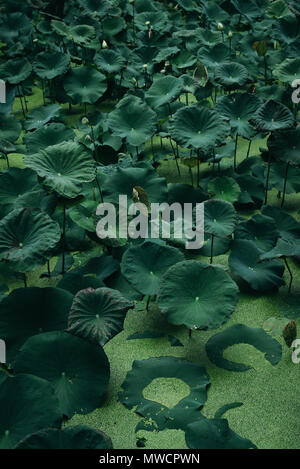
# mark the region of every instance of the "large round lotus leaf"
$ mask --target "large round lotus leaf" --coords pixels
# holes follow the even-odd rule
[[[182,83],[180,79],[169,75],[156,79],[146,93],[145,98],[148,104],[154,109],[165,104],[173,101],[178,98],[182,90]]]
[[[138,13],[134,19],[136,27],[140,30],[146,30],[147,32],[149,26],[146,24],[149,20],[152,29],[155,31],[167,32],[171,26],[166,12],[162,11],[158,12],[148,11],[146,12]]]
[[[91,200],[84,200],[83,202],[75,206],[69,211],[69,215],[73,222],[79,226],[87,231],[94,233],[96,228],[95,219],[96,210],[99,204],[97,201]]]
[[[188,107],[184,107],[180,109],[174,114],[169,127],[171,135],[180,145],[194,148],[206,151],[215,146],[221,145],[229,134],[229,126],[225,118],[219,115],[216,111],[205,108],[200,105],[193,105]]]
[[[121,268],[122,273],[125,277],[133,286],[133,287],[144,295],[153,295],[157,294],[161,277],[166,271],[170,267],[175,264],[184,260],[183,254],[176,248],[159,244],[151,241],[145,241],[143,244],[131,247],[125,252],[122,259]]]
[[[94,104],[105,92],[107,88],[107,84],[106,80],[105,75],[94,69],[84,66],[80,66],[72,69],[64,81],[63,85],[67,95],[71,97],[74,103],[87,103]]]
[[[191,260],[178,263],[170,268],[161,279],[158,297],[158,303],[161,310],[166,315],[169,322],[176,325],[184,325],[191,329],[211,329],[218,328],[228,320],[237,305],[238,299],[238,287],[225,271],[219,267],[208,265],[198,261]]]
[[[277,259],[291,257],[299,257],[300,255],[300,244],[299,239],[294,241],[287,241],[283,239],[279,239],[276,245],[273,249],[266,253],[261,255],[260,259],[262,260]]]
[[[182,204],[186,203],[190,203],[194,204],[196,203],[200,203],[207,199],[207,194],[204,193],[201,188],[197,188],[191,187],[189,184],[171,183],[168,186],[168,202],[170,205],[177,202]]]
[[[75,134],[73,130],[67,127],[61,123],[51,123],[38,129],[34,131],[26,133],[23,138],[23,143],[25,143],[26,147],[28,153],[38,153],[39,151],[55,144],[61,143],[68,140],[74,140]]]
[[[246,2],[242,0],[232,0],[231,2],[232,4],[237,10],[241,15],[245,16],[250,23],[252,23],[256,20],[262,16],[262,11],[257,4],[258,2],[253,1],[253,0]]]
[[[154,62],[158,63],[166,61],[168,58],[180,52],[180,49],[176,46],[173,46],[169,47],[165,47],[159,50],[156,56],[155,57]]]
[[[253,241],[241,239],[235,241],[232,246],[232,251],[229,257],[229,266],[234,275],[236,275],[240,277],[249,284],[252,289],[259,291],[266,291],[274,288],[278,288],[286,283],[283,280],[284,267],[282,263],[277,261],[270,261],[260,262],[261,251]]]
[[[32,69],[31,65],[26,58],[22,57],[11,59],[3,63],[0,67],[0,73],[1,79],[5,80],[7,83],[15,85],[22,82],[28,78],[31,73]]]
[[[82,191],[82,184],[86,182],[92,182],[95,178],[95,168],[93,159],[90,151],[80,144],[75,142],[63,142],[49,147],[33,155],[24,157],[24,164],[34,170],[43,180],[43,184],[48,188],[53,190],[63,197],[72,198],[78,196]]]
[[[27,287],[29,288],[16,289],[1,301],[0,306],[0,337],[6,342],[7,350],[7,363],[9,364],[22,344],[32,335],[45,331],[62,330],[67,327],[67,320],[69,311],[72,303],[73,295],[67,291],[56,288],[45,288]]]
[[[218,177],[210,180],[208,184],[207,189],[208,193],[212,199],[216,199],[223,200],[233,203],[237,201],[241,192],[240,188],[233,178],[222,176],[223,177]]]
[[[249,344],[265,354],[265,359],[270,362],[273,366],[277,365],[281,359],[282,353],[282,348],[279,342],[270,336],[261,328],[254,328],[241,324],[236,324],[216,334],[210,338],[206,344],[206,352],[210,361],[220,368],[222,368],[230,371],[243,372],[251,369],[252,367],[242,363],[238,363],[228,360],[223,357],[224,350],[237,344]]]
[[[126,142],[134,146],[138,146],[144,143],[154,135],[156,128],[156,114],[139,98],[135,96],[127,96],[121,100],[113,111],[109,114],[108,121],[108,126],[113,132],[113,134],[126,139]]]
[[[54,221],[44,212],[39,209],[34,209],[20,208],[12,211],[0,221],[0,259],[10,263],[12,268],[19,272],[25,272],[32,271],[38,266],[44,264],[49,254],[56,246],[60,240],[61,234],[59,225]]]
[[[242,192],[241,193],[238,203],[241,204],[247,204],[245,205],[251,204],[251,205],[255,204],[259,204],[263,201],[265,196],[265,192],[264,183],[256,177],[255,177],[250,174],[247,174],[236,177],[236,180],[238,183]]]
[[[250,219],[246,221],[241,222],[237,227],[234,235],[236,239],[244,239],[253,241],[260,250],[264,251],[268,251],[274,247],[276,243],[279,236],[279,233],[277,229],[277,225],[273,219],[265,215],[257,214]]]
[[[268,140],[268,147],[274,157],[278,160],[291,163],[296,165],[300,165],[300,126],[299,124],[295,130],[289,130],[272,134]]]
[[[49,381],[52,385],[59,403],[61,413],[71,418],[74,413],[85,414],[100,406],[103,396],[106,391],[110,376],[109,363],[105,353],[101,347],[62,331],[53,331],[35,335],[28,339],[17,354],[13,367],[15,373],[26,373],[34,375]]]
[[[107,16],[101,21],[102,31],[104,37],[108,37],[109,38],[114,36],[126,28],[126,23],[123,17],[117,16],[113,16],[109,17]]]
[[[228,118],[232,129],[233,135],[237,134],[243,137],[248,138],[252,137],[255,132],[254,128],[248,122],[254,113],[261,104],[261,99],[254,94],[244,93],[234,93],[234,94],[223,96],[219,99],[215,108],[220,114]]]
[[[50,450],[61,449],[77,450],[82,449],[86,450],[91,449],[95,450],[112,449],[112,443],[110,438],[104,433],[99,430],[83,425],[78,425],[74,426],[68,427],[62,430],[51,428],[47,428],[28,436],[17,445],[16,449],[35,449],[39,450],[44,449]]]
[[[226,64],[221,64],[216,67],[214,76],[215,82],[225,88],[232,89],[236,89],[240,88],[246,84],[249,78],[248,70],[244,65],[237,63],[224,63]]]
[[[189,423],[198,419],[200,414],[199,411],[203,406],[207,399],[207,388],[210,383],[209,378],[204,368],[198,365],[177,357],[158,357],[140,361],[134,360],[132,370],[128,372],[125,380],[122,385],[124,391],[119,394],[120,402],[130,409],[135,408],[135,412],[147,419],[147,426],[152,429],[151,422],[155,421],[155,428],[162,430],[166,428],[173,429],[180,429],[184,430]],[[173,408],[169,408],[162,404],[145,398],[142,391],[154,380],[158,378],[173,378],[180,379],[190,387],[190,391],[189,395],[178,402]]]
[[[55,395],[52,386],[45,380],[32,375],[21,374],[13,378],[8,378],[0,385],[0,403],[1,409],[0,432],[0,449],[11,449],[25,437],[42,429],[50,426],[55,428],[60,426],[61,416],[57,399]]]
[[[63,21],[51,20],[51,26],[55,33],[66,38],[69,34],[70,29]]]
[[[91,15],[95,13],[96,11],[96,16],[100,17],[101,19],[106,14],[111,7],[111,3],[106,0],[79,0],[79,3],[85,14]]]
[[[293,59],[288,58],[285,60],[279,65],[275,68],[273,72],[273,76],[283,83],[287,83],[290,84],[296,79],[300,76],[300,60],[299,58]]]
[[[44,126],[44,125],[53,120],[59,120],[60,114],[62,108],[57,104],[51,104],[46,106],[41,106],[30,111],[27,117],[25,122],[24,127],[26,131],[37,129]]]
[[[213,257],[221,255],[227,253],[230,247],[231,241],[232,241],[232,237],[221,238],[215,237],[213,241],[213,251],[212,248],[212,236],[209,234],[205,233],[204,238],[204,244],[202,248],[198,251],[198,254],[205,257],[211,257],[212,254],[214,256]]]
[[[103,195],[106,202],[118,202],[119,195],[127,195],[129,205],[132,200],[133,189],[138,186],[143,188],[147,195],[149,201],[158,203],[165,202],[167,197],[167,185],[165,179],[158,176],[156,172],[151,168],[147,167],[145,168],[131,167],[129,168],[117,168],[110,177],[105,179],[102,189]]]
[[[95,37],[95,30],[93,26],[88,25],[84,24],[79,24],[81,25],[77,25],[70,28],[69,34],[72,39],[75,43],[86,47]]]
[[[68,332],[81,337],[89,341],[102,346],[117,334],[122,331],[125,318],[128,310],[134,306],[133,302],[129,301],[118,291],[107,288],[98,288],[95,290],[92,288],[88,288],[78,292],[74,299],[69,315],[68,326]]]
[[[9,141],[10,142],[15,142],[18,138],[21,132],[22,128],[22,127],[20,123],[17,118],[13,115],[3,114],[1,114],[0,123],[0,129],[1,139],[4,139]]]
[[[279,130],[284,130],[291,129],[294,125],[294,117],[291,111],[287,107],[282,104],[277,102],[270,99],[265,103],[257,109],[250,121],[257,129],[258,131],[265,132],[271,132]]]
[[[196,64],[197,61],[197,57],[190,52],[190,51],[182,49],[174,58],[171,59],[172,66],[173,65],[179,69],[185,69],[191,67]]]
[[[50,80],[65,73],[69,69],[70,60],[69,55],[55,51],[53,52],[41,52],[36,56],[33,64],[33,68],[35,72],[40,78]]]
[[[232,204],[229,202],[219,200],[215,200],[211,199],[204,203],[204,227],[205,233],[219,237],[225,237],[229,236],[233,233],[237,219],[237,214]]]
[[[2,14],[0,29],[0,38],[3,42],[8,43],[12,43],[17,42],[18,38],[25,40],[25,36],[30,34],[33,26],[31,20],[23,13],[16,11],[17,12],[10,13],[6,15]]]
[[[114,51],[109,49],[103,49],[95,55],[94,60],[95,65],[107,73],[116,73],[120,71],[124,66],[126,62],[125,58],[121,56],[121,55]]]
[[[293,217],[283,210],[279,208],[270,206],[264,206],[262,209],[262,214],[268,217],[271,217],[275,222],[277,230],[279,234],[279,237],[286,241],[295,242],[300,239],[300,223],[296,221],[294,217]]]
[[[198,58],[202,64],[208,67],[214,68],[220,64],[227,62],[229,57],[230,52],[228,47],[224,43],[219,43],[210,47],[201,47],[198,52]]]
[[[234,449],[238,450],[243,449],[255,449],[256,447],[251,441],[243,438],[233,431],[229,426],[227,419],[219,419],[217,418],[211,419],[202,418],[197,421],[192,423],[187,426],[186,435],[186,442],[188,447],[192,449]]]

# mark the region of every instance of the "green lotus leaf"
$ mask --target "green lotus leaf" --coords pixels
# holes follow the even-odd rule
[[[219,255],[226,254],[229,250],[232,240],[231,237],[222,238],[216,237],[214,237],[213,244],[213,248],[212,245],[212,237],[209,233],[205,233],[204,238],[204,244],[202,248],[198,251],[198,254],[205,257],[211,257],[211,255],[214,257]]]
[[[291,242],[297,242],[300,238],[300,223],[296,221],[294,217],[293,217],[283,210],[279,208],[270,206],[264,206],[262,209],[262,215],[273,218],[275,222],[277,230],[279,234],[279,237],[286,241]]]
[[[184,260],[183,254],[176,248],[159,244],[156,242],[146,241],[140,245],[131,247],[125,252],[122,259],[121,268],[122,273],[132,286],[144,295],[149,295],[149,296],[157,294],[161,277],[166,271],[170,267],[175,264]]]
[[[279,239],[276,245],[273,249],[268,252],[261,255],[260,259],[264,261],[267,260],[273,259],[277,259],[291,257],[299,257],[300,255],[300,244],[299,239],[298,239],[294,241],[288,241],[283,239]]]
[[[283,132],[277,132],[269,137],[268,142],[268,147],[272,154],[276,159],[284,162],[293,164],[298,165],[300,164],[300,125],[298,125],[296,129],[291,130],[287,130]]]
[[[283,280],[284,267],[282,263],[277,261],[273,261],[259,262],[265,256],[261,256],[261,251],[253,241],[242,239],[235,241],[232,246],[232,250],[229,259],[229,266],[234,275],[236,275],[240,277],[249,284],[252,289],[259,291],[266,291],[274,288],[278,288],[286,283]]]
[[[51,20],[51,26],[55,33],[61,36],[66,37],[69,35],[70,28],[62,21],[55,20]]]
[[[75,297],[70,311],[67,331],[75,335],[83,338],[93,343],[102,345],[103,346],[116,335],[122,331],[125,318],[128,311],[134,306],[133,302],[129,301],[118,291],[107,288],[97,288],[95,291],[92,287],[79,291]]]
[[[237,214],[232,204],[229,202],[219,200],[215,200],[211,199],[204,203],[204,227],[205,233],[219,237],[225,237],[229,236],[233,233],[237,219]]]
[[[153,11],[148,11],[146,12],[138,13],[135,17],[134,21],[137,28],[142,31],[144,30],[147,31],[149,26],[145,22],[150,22],[151,27],[154,31],[158,31],[165,32],[169,30],[171,26],[166,12],[162,11],[157,12]]]
[[[172,137],[176,140],[178,144],[187,147],[199,149],[204,152],[223,143],[229,133],[229,126],[226,120],[215,111],[205,108],[200,105],[193,105],[188,107],[184,107],[178,110],[174,115],[169,126],[169,129]]]
[[[6,157],[9,153],[13,153],[17,151],[17,150],[16,146],[9,141],[4,139],[0,139],[0,155],[1,153],[4,154]]]
[[[244,204],[248,205],[249,204],[253,205],[259,204],[260,206],[265,196],[265,192],[264,183],[256,177],[255,177],[250,174],[240,175],[240,176],[236,177],[236,180],[240,187],[241,191],[241,195],[240,195],[238,203],[243,205]]]
[[[252,367],[242,363],[238,363],[228,360],[223,357],[223,353],[227,348],[237,344],[249,344],[265,354],[265,359],[270,362],[273,366],[277,365],[281,359],[282,353],[282,348],[279,342],[270,336],[261,328],[254,328],[241,324],[236,324],[211,337],[206,344],[206,352],[210,361],[220,368],[237,372],[243,372],[251,369]]]
[[[171,61],[172,65],[173,65],[179,69],[186,69],[195,65],[197,61],[197,57],[187,50],[181,50],[176,56],[171,59]]]
[[[201,47],[198,52],[198,58],[200,62],[209,68],[213,69],[217,66],[221,64],[227,63],[229,58],[230,52],[229,48],[223,43],[219,43],[210,47],[206,46],[207,47]]]
[[[215,108],[218,112],[229,120],[232,129],[233,135],[239,135],[245,138],[249,138],[253,136],[255,132],[254,128],[250,125],[249,120],[260,105],[262,101],[255,94],[243,93],[235,93],[230,95],[222,96],[218,101]]]
[[[61,196],[69,198],[73,198],[82,193],[82,183],[94,181],[95,177],[95,168],[93,159],[90,151],[80,144],[75,142],[63,142],[49,147],[33,155],[27,156],[24,159],[25,165],[35,171],[43,180],[43,184],[48,188],[53,190]]]
[[[262,11],[254,0],[250,0],[246,3],[241,0],[232,0],[231,2],[232,4],[237,10],[241,15],[245,16],[250,23],[251,23],[256,20],[262,16]]]
[[[248,69],[244,65],[234,62],[229,62],[216,66],[214,76],[215,82],[220,85],[227,89],[238,89],[242,87],[246,84],[249,79]]]
[[[212,419],[207,419],[202,417],[201,419],[188,425],[186,432],[186,442],[188,447],[192,449],[233,449],[237,450],[246,449],[255,449],[256,447],[251,441],[243,438],[233,431],[229,426],[228,420],[216,418]]]
[[[106,37],[110,38],[117,35],[119,33],[125,29],[126,29],[126,23],[123,17],[117,16],[108,16],[104,18],[103,19],[101,23],[103,36]]]
[[[271,99],[259,107],[250,120],[250,123],[256,127],[258,131],[263,132],[271,132],[279,130],[286,130],[291,129],[294,125],[294,117],[291,111],[287,107],[282,104],[277,102]]]
[[[38,266],[44,264],[49,254],[56,246],[60,240],[61,236],[60,226],[46,214],[39,209],[34,209],[20,208],[12,211],[0,221],[0,259],[9,263],[17,272],[25,272],[32,271]]]
[[[108,126],[113,132],[113,134],[126,139],[126,142],[134,146],[138,146],[144,143],[154,135],[156,128],[156,114],[139,98],[135,96],[127,96],[121,100],[113,111],[109,114],[108,121]]]
[[[49,146],[67,141],[68,140],[74,140],[75,134],[73,130],[67,127],[61,123],[51,123],[46,125],[35,130],[35,131],[26,133],[23,138],[28,153],[37,153],[41,150],[45,149]]]
[[[158,296],[158,302],[160,310],[166,315],[169,322],[176,325],[184,325],[191,329],[212,329],[217,328],[228,321],[238,302],[238,287],[223,269],[197,261],[192,260],[178,263],[171,267],[164,275],[161,280]],[[210,295],[214,285],[218,285],[218,289],[214,290],[214,295]]]
[[[25,130],[29,131],[40,128],[49,122],[55,120],[60,120],[61,110],[62,108],[57,104],[52,104],[45,106],[41,106],[30,111],[26,119],[24,126]]]
[[[111,3],[106,0],[80,0],[79,3],[81,7],[86,14],[91,15],[95,12],[96,12],[97,16],[101,18],[106,14],[111,7]]]
[[[269,184],[269,188],[273,186],[279,191],[281,192],[285,191],[286,194],[296,193],[300,192],[300,168],[293,166],[288,166],[288,176],[285,181],[285,176],[287,168],[287,164],[283,162],[278,162],[271,165],[270,171]],[[266,177],[268,169],[266,167],[264,171],[264,176]]]
[[[29,288],[16,289],[3,299],[0,305],[0,335],[6,343],[7,349],[7,363],[10,364],[16,353],[22,344],[31,336],[40,332],[66,329],[68,314],[72,303],[73,295],[63,290],[56,288],[47,288],[27,287]]]
[[[86,66],[81,66],[74,68],[70,71],[63,84],[65,90],[68,96],[71,97],[74,103],[87,103],[94,104],[104,94],[107,89],[107,84],[106,80],[105,75],[94,69],[90,68]]]
[[[93,26],[84,24],[79,24],[81,25],[72,26],[69,31],[70,36],[72,37],[72,41],[77,44],[86,46],[94,39],[96,34]]]
[[[27,436],[49,426],[55,428],[60,426],[61,422],[61,415],[59,411],[58,402],[52,387],[46,380],[26,374],[21,374],[13,378],[8,378],[1,384],[0,389],[1,420],[0,423],[0,449],[12,449],[23,439]]]
[[[220,177],[214,178],[209,181],[207,188],[208,193],[212,199],[224,200],[232,203],[236,202],[239,198],[240,192],[241,194],[240,188],[233,178],[224,176]]]
[[[70,64],[70,59],[68,55],[55,51],[53,52],[41,52],[36,56],[33,64],[33,68],[35,72],[40,78],[50,80],[67,72]]]
[[[69,215],[73,222],[79,226],[87,231],[94,233],[96,228],[95,219],[96,210],[99,204],[99,203],[93,200],[85,200],[78,205],[74,207],[69,211]]]
[[[111,256],[106,255],[102,255],[99,257],[94,257],[88,260],[88,262],[82,266],[77,267],[73,272],[79,273],[85,275],[96,275],[98,279],[102,280],[106,279],[119,270],[119,262]]]
[[[180,52],[180,49],[176,46],[170,46],[172,47],[167,47],[160,49],[155,57],[154,62],[158,63],[163,62],[165,61],[179,52]]]
[[[275,68],[273,72],[273,76],[280,81],[284,83],[290,84],[296,79],[300,76],[300,59],[298,58],[293,59],[289,58],[287,58],[280,64]]]
[[[154,422],[156,430],[171,429],[180,429],[184,430],[189,423],[200,418],[200,411],[207,399],[207,388],[210,382],[207,374],[205,368],[181,358],[173,357],[158,357],[140,361],[134,360],[132,370],[128,372],[125,380],[122,385],[123,391],[119,395],[120,402],[130,409],[135,408],[135,412],[147,419],[148,423]],[[177,403],[173,408],[169,408],[162,404],[145,398],[142,391],[155,379],[160,377],[167,378],[176,378],[181,380],[190,387],[190,391],[189,395]]]
[[[80,338],[61,331],[54,331],[38,334],[29,338],[22,347],[16,357],[13,365],[15,374],[26,373],[39,377],[51,383],[59,403],[60,412],[70,418],[76,413],[85,414],[100,406],[102,397],[106,391],[110,375],[109,362],[102,348]]]
[[[14,11],[15,7],[13,7],[13,11],[6,15],[2,14],[0,29],[0,40],[8,44],[17,43],[18,38],[25,40],[26,36],[30,35],[33,27],[32,22],[25,14],[18,11]]]
[[[157,173],[150,167],[139,168],[137,167],[134,168],[131,167],[127,168],[119,168],[115,169],[111,176],[104,180],[102,189],[104,200],[108,202],[118,201],[119,195],[127,195],[129,204],[132,198],[133,189],[138,186],[143,188],[147,195],[149,202],[154,202],[161,203],[166,201],[167,193],[167,187],[165,179],[158,177]]]
[[[182,204],[187,203],[191,203],[193,204],[200,203],[207,199],[207,194],[205,194],[201,188],[194,188],[187,184],[174,183],[170,183],[168,186],[168,202],[170,205],[177,202]]]
[[[112,50],[108,49],[103,49],[95,55],[94,59],[94,63],[103,71],[107,73],[117,73],[121,71],[124,67],[126,62],[125,58],[116,52]]]
[[[42,449],[53,450],[64,449],[73,450],[84,449],[86,450],[91,449],[95,450],[112,449],[112,443],[110,438],[104,433],[99,430],[83,425],[77,425],[75,426],[67,427],[62,430],[51,428],[47,428],[28,436],[21,441],[16,447],[16,449],[34,449],[38,450]]]
[[[13,115],[3,114],[1,114],[0,123],[0,129],[1,139],[3,139],[7,140],[12,143],[16,141],[21,133],[22,127],[20,123],[17,118]]]
[[[277,225],[274,219],[262,214],[257,214],[250,219],[246,221],[241,222],[237,227],[234,233],[235,239],[244,239],[253,241],[259,249],[266,252],[273,248],[275,245],[279,236],[279,233],[277,229]]]
[[[182,84],[180,79],[169,75],[155,80],[145,95],[145,98],[148,104],[154,109],[171,102],[177,99],[180,94],[182,90]]]
[[[56,198],[53,194],[49,194],[40,187],[35,173],[29,169],[11,168],[7,170],[0,172],[0,204],[4,209],[4,215],[6,215],[16,208],[39,208],[51,215],[56,207]]]
[[[289,13],[288,7],[285,1],[283,0],[276,0],[270,4],[266,9],[266,15],[272,18],[276,18],[276,19],[284,17]]]
[[[1,78],[10,84],[16,85],[24,81],[30,76],[32,69],[31,65],[26,58],[22,57],[10,59],[0,66],[0,74]]]

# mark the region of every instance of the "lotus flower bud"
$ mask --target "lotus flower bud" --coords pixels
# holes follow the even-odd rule
[[[144,64],[143,67],[145,70],[149,67],[148,66],[147,64]]]
[[[104,49],[108,48],[107,42],[104,40],[102,42],[102,49]]]
[[[145,25],[149,26],[150,25],[150,21],[146,21],[145,24]]]
[[[230,39],[234,36],[233,35],[232,31],[229,31],[228,36]]]
[[[83,117],[81,121],[83,125],[88,125],[89,123],[89,121],[87,117]]]
[[[160,73],[164,74],[165,72],[166,74],[166,69],[164,68],[160,70]]]
[[[222,23],[220,21],[218,24],[218,30],[221,31],[225,28],[224,27]]]
[[[37,43],[39,41],[38,38],[36,38],[32,40],[34,41],[32,42]]]
[[[90,135],[86,135],[85,138],[86,141],[90,142],[91,140],[91,139]]]
[[[134,84],[138,83],[136,82],[138,81],[134,78],[136,77],[132,77],[131,82]]]

